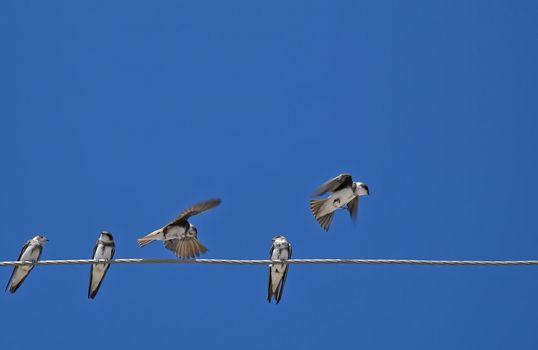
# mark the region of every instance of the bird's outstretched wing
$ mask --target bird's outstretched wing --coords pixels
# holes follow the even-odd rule
[[[221,203],[221,199],[211,199],[194,205],[190,207],[182,212],[171,222],[166,226],[177,224],[184,221],[188,220],[192,216],[202,213],[217,206]]]
[[[352,175],[344,173],[339,175],[332,179],[331,179],[320,186],[313,194],[313,196],[319,196],[324,194],[328,192],[334,192],[343,187],[350,186],[352,183]]]

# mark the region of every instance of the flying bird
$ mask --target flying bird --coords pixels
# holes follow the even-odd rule
[[[207,252],[207,248],[197,239],[197,231],[196,227],[188,222],[189,217],[205,212],[217,206],[221,203],[221,199],[211,199],[197,204],[185,210],[179,214],[177,218],[165,226],[156,230],[138,240],[139,247],[143,247],[156,240],[163,241],[164,246],[168,249],[174,252],[177,257],[183,259],[188,259],[197,257],[202,253]]]
[[[18,258],[18,261],[38,261],[41,255],[43,247],[48,240],[46,237],[38,235],[26,242],[22,249]],[[24,281],[35,266],[36,265],[21,265],[14,268],[9,281],[6,287],[6,292],[9,288],[10,293],[15,293]]]
[[[115,245],[112,234],[106,231],[102,231],[94,247],[93,254],[93,260],[110,260],[113,258],[115,251]],[[88,298],[94,299],[98,292],[109,268],[111,264],[91,264],[90,275],[88,294]]]
[[[280,302],[285,284],[288,270],[288,264],[273,263],[269,265],[268,299],[269,304],[273,296],[277,304]],[[291,245],[284,236],[279,235],[273,238],[273,242],[270,251],[270,260],[284,260],[291,259],[292,255],[292,249]]]
[[[369,190],[367,185],[361,182],[353,182],[351,174],[341,174],[321,185],[313,194],[313,196],[320,196],[328,192],[333,192],[327,199],[315,199],[310,201],[310,208],[315,218],[324,230],[328,231],[333,219],[335,210],[341,208],[347,208],[352,219],[355,220],[357,216],[359,200],[359,196],[369,195]]]

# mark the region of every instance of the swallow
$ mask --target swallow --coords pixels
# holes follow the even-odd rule
[[[288,264],[271,263],[269,267],[268,295],[267,300],[270,303],[273,296],[277,304],[280,302],[285,284],[288,270]],[[292,247],[291,245],[284,236],[279,235],[273,238],[273,242],[270,251],[270,260],[287,260],[292,258]]]
[[[185,259],[196,258],[209,250],[197,239],[198,232],[195,226],[189,223],[188,219],[192,216],[205,212],[217,206],[221,203],[221,199],[211,199],[197,204],[183,211],[171,222],[165,226],[154,231],[143,237],[138,239],[139,246],[143,247],[157,240],[163,241],[164,246],[173,252],[178,258]]]
[[[310,208],[315,218],[324,230],[328,231],[333,219],[333,216],[336,209],[345,208],[349,211],[352,220],[356,219],[358,210],[359,196],[369,195],[369,189],[367,185],[361,182],[353,182],[351,174],[341,174],[321,185],[313,194],[313,196],[320,196],[328,192],[333,192],[327,199],[315,199],[310,201]]]
[[[18,258],[18,261],[30,261],[34,262],[38,261],[41,255],[43,247],[48,240],[46,237],[38,235],[26,242],[22,249]],[[9,288],[10,293],[15,293],[24,281],[35,266],[36,265],[21,265],[14,268],[9,281],[6,287],[6,292]]]
[[[110,260],[113,258],[115,251],[115,245],[112,234],[106,231],[102,231],[94,247],[92,260]],[[92,264],[90,270],[90,275],[88,293],[88,298],[94,299],[98,292],[109,268],[111,264]]]

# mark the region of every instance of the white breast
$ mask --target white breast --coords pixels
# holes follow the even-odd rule
[[[167,229],[166,240],[175,239],[183,238],[186,232],[185,227],[181,226],[172,226]]]
[[[112,247],[106,246],[102,244],[99,244],[96,250],[95,254],[94,259],[110,259],[112,255]]]
[[[352,199],[356,197],[356,196],[352,189],[348,187],[345,188],[340,190],[339,190],[329,197],[332,201],[331,202],[335,208],[340,208],[348,204]],[[337,199],[339,199],[339,202],[335,203],[333,202]]]
[[[30,245],[23,253],[21,257],[21,260],[24,261],[28,261],[37,260],[39,256],[39,248],[35,245]]]

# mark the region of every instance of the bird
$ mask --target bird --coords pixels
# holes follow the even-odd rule
[[[48,240],[45,236],[38,235],[27,241],[23,247],[18,258],[18,261],[30,261],[34,262],[38,261],[41,255],[44,246]],[[14,268],[9,281],[6,287],[6,292],[9,288],[9,293],[15,293],[24,281],[35,266],[36,265],[21,265]]]
[[[267,299],[270,304],[273,296],[277,304],[280,302],[285,284],[288,270],[288,264],[272,263],[269,266],[268,296]],[[292,247],[291,245],[284,236],[279,235],[273,238],[273,242],[270,251],[270,260],[287,260],[292,258]]]
[[[182,212],[171,222],[165,226],[154,231],[143,237],[138,239],[139,246],[143,247],[157,240],[163,241],[164,246],[173,252],[179,259],[189,259],[197,257],[209,250],[197,239],[198,232],[195,226],[189,223],[188,219],[192,216],[202,213],[215,207],[221,203],[221,199],[212,199],[201,202],[190,207]]]
[[[113,237],[111,233],[106,231],[102,231],[94,247],[92,260],[110,260],[113,258],[115,251],[115,245]],[[98,292],[109,268],[111,264],[105,264],[101,263],[99,264],[92,264],[90,270],[90,275],[88,293],[88,298],[94,299]]]
[[[312,196],[320,196],[328,192],[334,193],[325,199],[314,199],[310,201],[310,209],[315,218],[324,230],[328,231],[333,219],[335,210],[341,208],[347,208],[352,219],[355,220],[357,216],[359,200],[361,196],[369,195],[369,188],[365,183],[359,182],[353,182],[351,174],[343,173],[326,182],[317,189]]]

